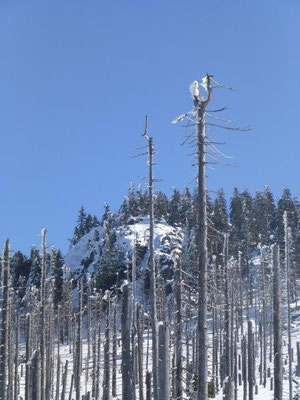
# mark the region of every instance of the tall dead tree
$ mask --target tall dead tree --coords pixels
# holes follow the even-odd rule
[[[159,340],[159,357],[158,368],[159,372],[158,376],[159,382],[159,400],[165,400],[170,398],[170,371],[169,348],[169,328],[166,322],[161,321],[158,326]],[[177,396],[176,399],[180,399]]]
[[[18,400],[18,373],[19,353],[19,313],[17,309],[16,314],[16,319],[15,338],[15,362],[14,381],[14,400]]]
[[[198,400],[206,400],[208,396],[207,389],[208,363],[207,364],[208,354],[207,310],[208,306],[207,290],[208,276],[207,270],[208,264],[208,250],[207,246],[208,232],[207,204],[206,181],[206,167],[209,163],[215,164],[219,162],[216,156],[228,157],[218,150],[215,145],[216,143],[211,140],[206,133],[206,125],[232,131],[247,131],[251,128],[243,128],[227,126],[222,124],[207,122],[206,117],[225,122],[233,122],[230,120],[226,120],[214,116],[213,113],[221,112],[227,109],[225,107],[215,110],[206,110],[211,100],[213,88],[211,82],[215,84],[214,88],[222,88],[233,89],[229,87],[222,85],[215,81],[212,75],[206,74],[200,82],[195,81],[191,84],[190,89],[194,104],[193,110],[181,115],[171,122],[176,123],[186,119],[188,121],[186,127],[195,127],[195,139],[193,133],[187,136],[183,143],[193,144],[196,141],[197,177],[197,187],[196,210],[197,219],[196,230],[198,285],[198,309],[197,322],[198,344],[197,359],[198,381],[198,392],[197,396]],[[204,99],[200,92],[200,86],[205,89],[206,94]],[[207,154],[214,161],[208,162],[206,159]]]
[[[116,287],[116,292],[113,304],[113,327],[112,332],[113,330],[112,347],[112,396],[116,398],[117,392],[117,314],[118,300],[117,289]]]
[[[103,395],[102,399],[105,400],[110,400],[111,385],[110,362],[110,339],[111,331],[110,333],[111,328],[110,319],[111,318],[110,313],[111,308],[110,299],[110,292],[106,290],[106,298],[107,302],[106,317],[105,339],[104,348],[104,361],[103,384]]]
[[[207,267],[208,263],[207,242],[207,210],[206,187],[206,138],[205,119],[206,109],[211,99],[212,94],[211,81],[211,77],[208,73],[205,78],[207,93],[207,98],[204,100],[201,99],[199,88],[199,83],[196,81],[193,83],[194,87],[193,91],[194,107],[196,114],[196,128],[197,160],[198,167],[197,176],[197,239],[198,261],[198,343],[199,348],[198,355],[198,400],[207,400],[207,356],[208,344],[207,321]]]
[[[45,368],[46,334],[46,295],[45,291],[46,285],[46,256],[47,258],[46,249],[46,230],[45,227],[42,231],[42,254],[41,277],[40,299],[41,305],[41,315],[40,338],[40,350],[39,354],[40,368],[40,380],[41,378],[40,386],[41,400],[45,400]]]
[[[76,332],[76,343],[75,348],[76,350],[75,355],[74,376],[76,396],[76,400],[80,400],[81,396],[81,381],[82,359],[82,283],[81,278],[78,283],[78,298],[79,302],[78,307],[77,321]]]
[[[8,351],[8,346],[9,334],[8,330],[10,314],[9,309],[10,280],[10,258],[9,254],[10,250],[10,244],[8,238],[5,243],[4,255],[3,259],[2,268],[2,296],[1,319],[1,328],[0,351],[0,400],[7,400],[7,377]]]
[[[183,378],[182,373],[183,369],[182,360],[182,317],[183,319],[182,310],[182,274],[181,261],[178,257],[176,265],[175,278],[176,289],[175,290],[176,308],[176,312],[174,332],[175,338],[175,372],[174,392],[176,400],[182,400],[183,396]]]
[[[25,358],[26,362],[25,371],[25,400],[30,400],[30,372],[29,363],[31,351],[31,315],[27,313],[26,318],[26,347]]]
[[[280,272],[280,264],[279,249],[278,245],[274,245],[273,248],[273,314],[273,319],[274,341],[274,400],[282,400],[282,378],[283,380],[282,371],[282,342],[281,319],[281,295]]]
[[[122,306],[121,327],[122,349],[122,361],[121,365],[122,373],[122,398],[125,399],[132,400],[133,398],[132,378],[131,369],[132,359],[131,361],[130,342],[130,323],[131,319],[130,306],[130,289],[128,283],[123,285],[123,302]]]
[[[143,372],[143,341],[144,323],[143,316],[142,318],[143,313],[143,309],[141,305],[137,303],[137,345],[138,371],[139,394],[139,400],[144,400],[144,391]]]
[[[228,232],[224,236],[224,260],[225,280],[224,285],[225,285],[224,289],[225,293],[225,310],[224,314],[225,322],[225,361],[225,373],[226,377],[231,377],[231,357],[230,348],[231,350],[230,341],[230,313],[229,290],[229,275],[228,244]]]
[[[153,387],[153,396],[154,400],[158,400],[158,343],[157,320],[157,309],[156,286],[156,274],[154,252],[154,217],[153,194],[153,184],[154,180],[153,175],[153,161],[154,151],[153,138],[148,135],[148,120],[146,115],[145,126],[145,130],[143,135],[148,143],[148,154],[149,176],[149,181],[148,185],[149,189],[149,233],[150,231],[149,240],[149,253],[150,271],[151,293],[151,306],[152,340],[152,365]]]
[[[292,356],[293,358],[292,352],[291,329],[291,289],[290,278],[291,280],[290,271],[290,230],[288,226],[288,218],[287,213],[285,210],[284,217],[285,241],[285,255],[286,283],[287,301],[288,335],[288,351],[289,373],[289,400],[292,400],[293,394],[293,386],[292,365]]]

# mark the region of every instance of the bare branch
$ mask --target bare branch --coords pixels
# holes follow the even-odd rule
[[[236,127],[229,127],[216,124],[212,123],[206,123],[206,125],[212,126],[220,128],[227,130],[243,132],[245,132],[249,131],[253,128],[249,127],[242,128]]]

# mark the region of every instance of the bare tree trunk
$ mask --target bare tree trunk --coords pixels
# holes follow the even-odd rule
[[[15,342],[15,363],[14,361],[15,366],[14,385],[14,400],[18,400],[18,373],[19,353],[19,314],[17,310],[16,315],[16,323]]]
[[[41,371],[40,362],[40,354],[39,350],[36,350],[33,354],[30,361],[31,361],[31,367],[30,365],[31,371],[31,391],[30,400],[41,400],[41,382],[40,375]]]
[[[117,379],[116,381],[117,373],[117,293],[116,293],[114,301],[113,310],[113,341],[112,346],[113,344],[112,355],[113,355],[112,360],[112,396],[116,398],[117,392]]]
[[[140,304],[138,304],[137,307],[137,335],[138,351],[137,349],[138,355],[137,353],[138,359],[138,371],[139,393],[139,400],[144,400],[143,375],[143,336],[144,328],[143,326],[144,322],[142,317],[143,311],[143,310]]]
[[[29,362],[31,350],[31,315],[27,313],[26,320],[26,325],[27,330],[26,335],[27,335],[26,340],[26,353],[25,382],[25,400],[30,400],[30,373]]]
[[[297,342],[297,359],[296,372],[296,376],[299,377],[300,377],[300,343],[298,340]]]
[[[102,292],[100,292],[97,296],[96,312],[97,318],[97,326],[95,330],[94,357],[94,362],[93,385],[93,394],[96,399],[97,400],[100,398],[100,367],[101,345],[101,333],[102,311]]]
[[[279,248],[276,244],[273,247],[273,297],[274,311],[273,315],[274,337],[274,400],[282,400],[282,344],[281,321],[281,300],[280,269]]]
[[[45,352],[46,348],[45,333],[46,328],[45,324],[46,312],[46,295],[45,291],[46,273],[46,231],[45,227],[42,231],[42,255],[41,278],[41,287],[40,291],[41,303],[41,316],[40,351],[39,355],[40,359],[40,377],[41,381],[40,384],[41,400],[45,400]]]
[[[284,215],[285,239],[285,256],[286,278],[287,304],[288,324],[288,348],[289,370],[289,400],[292,400],[293,394],[293,386],[292,365],[292,352],[291,329],[291,289],[290,278],[291,280],[290,271],[290,251],[289,236],[289,232],[287,212],[285,212]]]
[[[266,262],[265,261],[264,254],[262,254],[262,294],[263,298],[262,305],[262,324],[263,346],[263,364],[261,367],[263,370],[263,386],[266,387],[267,371],[267,318],[266,297],[266,293],[265,270],[265,266]]]
[[[157,310],[156,287],[156,275],[154,253],[154,219],[153,196],[153,159],[154,151],[153,138],[148,136],[147,129],[147,116],[146,119],[145,131],[144,135],[148,143],[148,153],[149,175],[149,229],[150,233],[149,242],[150,273],[151,291],[151,306],[152,328],[152,366],[153,388],[153,396],[154,400],[158,400],[158,360],[157,317]]]
[[[246,352],[247,345],[245,336],[243,336],[242,339],[242,370],[243,388],[243,400],[247,400],[247,350]]]
[[[225,285],[224,292],[225,290],[225,310],[224,314],[225,322],[225,361],[224,359],[225,367],[225,378],[231,377],[231,363],[230,340],[230,314],[229,291],[229,281],[228,250],[228,235],[229,234],[225,233],[224,238],[224,254],[225,258],[224,259],[225,281],[224,283]],[[231,393],[232,395],[232,391],[228,391]],[[230,399],[227,397],[228,400]]]
[[[10,244],[8,238],[5,244],[3,264],[2,268],[3,270],[2,274],[3,274],[2,304],[1,311],[1,328],[0,351],[0,400],[7,400],[7,373],[8,355],[8,346],[9,334],[8,330],[9,310],[10,279]]]
[[[182,380],[182,373],[183,369],[182,360],[182,303],[182,277],[181,260],[177,260],[177,268],[175,272],[176,292],[175,294],[176,298],[176,306],[175,329],[175,360],[176,364],[175,373],[175,383],[174,387],[175,397],[177,400],[181,400],[183,395]]]
[[[76,361],[74,371],[75,390],[76,394],[76,400],[80,400],[81,398],[81,382],[82,360],[82,284],[81,280],[79,280],[78,285],[78,293],[79,301],[77,319],[76,345],[76,349],[75,358]]]
[[[253,350],[254,352],[253,343],[253,342],[252,321],[248,320],[248,374],[249,394],[249,400],[253,400],[254,396],[253,392],[254,378],[253,358]]]
[[[68,360],[66,360],[63,376],[62,381],[62,385],[61,400],[65,400],[66,389],[66,385],[68,373]]]
[[[170,372],[169,349],[169,329],[168,325],[164,322],[159,322],[159,361],[158,365],[159,387],[159,400],[168,400],[170,397]]]
[[[200,96],[194,96],[194,103],[197,114],[196,127],[197,155],[198,160],[197,185],[197,214],[198,218],[197,223],[198,264],[198,327],[198,390],[198,400],[207,400],[207,352],[208,345],[207,322],[207,266],[208,262],[207,251],[207,212],[206,189],[206,145],[205,116],[206,108],[211,99],[210,75],[206,74],[208,94],[207,99],[203,101],[200,100]]]
[[[123,287],[123,296],[122,311],[121,324],[122,346],[122,361],[121,365],[122,373],[122,398],[124,399],[133,400],[133,395],[132,380],[131,367],[132,363],[130,347],[130,323],[131,319],[130,304],[130,291],[129,284],[125,284]]]
[[[151,400],[151,373],[152,372],[148,371],[146,373],[146,400]]]
[[[111,310],[110,303],[110,292],[108,291],[106,292],[107,296],[107,305],[106,326],[105,333],[104,354],[104,366],[103,387],[103,400],[110,400],[110,394],[111,390],[110,389],[111,385],[110,378],[110,308]]]

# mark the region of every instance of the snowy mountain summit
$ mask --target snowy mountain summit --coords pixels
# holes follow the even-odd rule
[[[147,277],[149,254],[149,218],[145,217],[130,217],[127,224],[125,224],[115,227],[113,231],[113,238],[109,237],[111,235],[107,226],[99,226],[92,229],[86,234],[74,245],[72,245],[65,257],[65,264],[72,272],[75,279],[89,275],[93,278],[99,274],[104,275],[108,272],[104,269],[111,267],[111,263],[116,262],[120,264],[116,266],[117,271],[122,275],[127,267],[126,263],[132,265],[132,261],[135,252],[138,277],[144,276]],[[161,274],[167,283],[167,285],[171,283],[173,276],[174,256],[181,252],[184,234],[181,227],[175,227],[168,224],[165,220],[156,221],[154,232],[155,260]],[[106,262],[109,257],[113,259]],[[115,251],[115,256],[111,255]]]

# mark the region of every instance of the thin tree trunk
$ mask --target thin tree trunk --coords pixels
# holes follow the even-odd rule
[[[142,317],[143,311],[143,310],[140,304],[138,304],[137,307],[137,331],[138,351],[137,349],[138,355],[138,371],[139,393],[139,400],[144,400],[144,391],[143,384],[144,386],[143,377],[143,334],[144,328],[143,326],[144,322]]]
[[[132,400],[133,397],[131,369],[132,362],[131,358],[130,345],[130,322],[131,318],[130,311],[130,293],[129,284],[125,284],[123,287],[123,298],[121,324],[122,346],[122,361],[121,365],[122,373],[122,399]]]
[[[112,396],[116,398],[117,392],[117,342],[117,294],[116,292],[113,308],[113,341],[112,346],[113,344],[112,355]]]
[[[8,346],[9,334],[8,330],[9,308],[10,281],[10,260],[9,256],[10,248],[9,240],[6,240],[4,252],[3,267],[3,279],[2,299],[1,316],[1,328],[0,351],[0,400],[7,400],[7,378],[8,352]]]
[[[208,345],[207,322],[207,266],[208,262],[207,249],[207,212],[206,189],[206,143],[205,120],[205,114],[206,108],[211,99],[210,75],[206,74],[208,92],[208,96],[205,101],[201,101],[199,96],[194,96],[194,103],[197,114],[196,127],[197,155],[198,160],[197,185],[197,226],[198,260],[198,332],[198,400],[207,400],[207,351]]]
[[[169,349],[169,329],[168,325],[164,322],[160,322],[159,327],[159,361],[158,365],[159,387],[159,400],[168,400],[170,397],[170,372]]]
[[[61,400],[65,400],[66,389],[66,385],[68,372],[68,360],[66,360],[63,376],[62,381],[62,385]]]
[[[248,375],[249,395],[249,400],[253,400],[254,392],[253,394],[254,377],[253,358],[253,350],[254,352],[253,343],[253,342],[252,321],[248,320]]]
[[[41,371],[40,360],[40,354],[39,350],[36,350],[33,354],[30,361],[31,361],[31,391],[30,400],[40,400],[41,398],[41,382],[40,375]]]
[[[42,255],[41,278],[41,289],[40,293],[41,301],[41,322],[40,351],[39,355],[40,361],[40,377],[41,381],[40,384],[41,400],[45,400],[45,361],[46,341],[45,332],[46,328],[45,324],[46,312],[46,295],[45,290],[46,284],[46,256],[47,258],[46,249],[46,229],[42,229]]]
[[[106,326],[105,333],[104,354],[104,366],[103,387],[103,400],[110,400],[111,385],[110,368],[110,308],[111,310],[110,303],[110,292],[108,291],[106,292],[107,296],[107,305]]]
[[[148,143],[148,153],[149,175],[149,229],[150,233],[149,238],[149,247],[150,269],[151,295],[151,307],[152,329],[152,366],[153,388],[153,396],[154,400],[158,400],[158,355],[157,322],[157,310],[156,287],[156,275],[154,253],[154,219],[153,196],[153,159],[154,151],[153,138],[148,136],[147,129],[147,116],[146,119],[145,131],[144,135]]]
[[[183,369],[182,360],[182,303],[182,277],[181,260],[177,260],[177,268],[175,272],[176,291],[175,295],[176,297],[176,301],[175,334],[174,332],[175,338],[175,360],[176,364],[175,373],[175,387],[174,389],[175,393],[175,397],[177,400],[181,400],[183,395],[182,380],[182,373]]]
[[[14,361],[15,367],[14,386],[14,400],[18,400],[18,373],[19,353],[19,314],[17,310],[16,315],[16,323],[15,342],[15,363]]]
[[[273,314],[274,340],[274,400],[282,400],[282,344],[281,321],[281,302],[280,267],[279,248],[276,244],[273,247],[273,298],[274,310]]]
[[[290,271],[290,255],[289,234],[288,221],[287,216],[287,212],[285,212],[284,215],[285,239],[285,256],[286,278],[287,304],[288,324],[288,350],[289,372],[289,400],[292,400],[293,394],[293,386],[292,365],[292,352],[291,329],[291,291],[290,278],[291,280]]]

